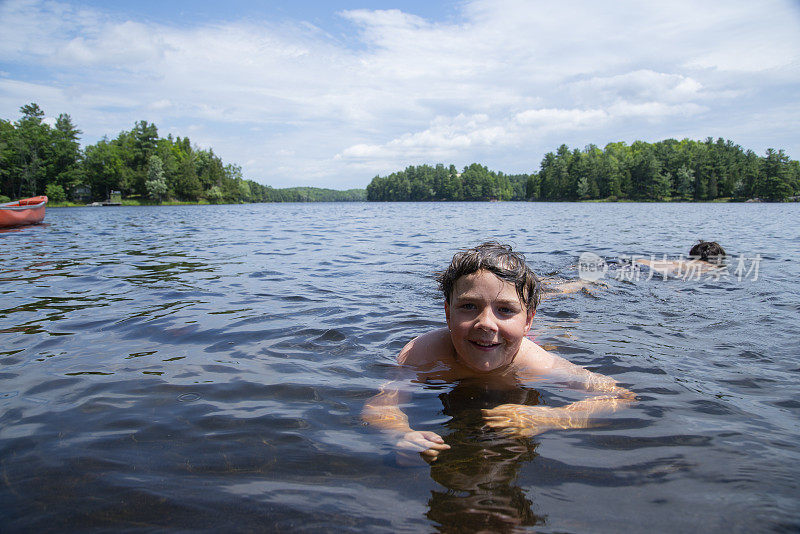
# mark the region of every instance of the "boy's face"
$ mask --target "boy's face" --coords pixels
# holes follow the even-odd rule
[[[487,372],[504,366],[512,362],[519,350],[523,339],[531,327],[533,314],[528,312],[518,296],[514,285],[499,278],[491,272],[482,270],[456,279],[449,303],[445,302],[445,310],[450,336],[460,362],[473,370]]]

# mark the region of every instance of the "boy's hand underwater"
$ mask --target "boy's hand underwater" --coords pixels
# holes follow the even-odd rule
[[[504,404],[494,408],[482,410],[485,422],[488,427],[495,429],[516,437],[530,437],[552,429],[588,428],[588,418],[586,414],[570,414],[566,409],[540,406],[528,406],[513,404]]]
[[[438,434],[430,431],[410,431],[403,434],[395,446],[397,450],[397,461],[402,465],[411,465],[419,463],[420,455],[424,459],[429,462],[435,461],[441,451],[451,449]]]
[[[503,404],[491,409],[481,410],[487,427],[518,437],[530,437],[552,429],[578,429],[596,427],[600,424],[590,420],[590,415],[597,413],[613,412],[637,402],[635,394],[623,388],[615,386],[611,388],[614,394],[601,396],[573,403],[563,407],[529,406],[514,404]]]

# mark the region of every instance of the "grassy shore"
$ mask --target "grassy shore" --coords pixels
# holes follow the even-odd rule
[[[199,201],[186,201],[168,200],[161,202],[137,199],[122,199],[121,204],[123,206],[165,206],[188,205],[206,205],[210,204],[207,200],[203,199]],[[79,203],[68,201],[63,201],[59,202],[49,201],[46,207],[86,207],[92,205],[85,203]]]

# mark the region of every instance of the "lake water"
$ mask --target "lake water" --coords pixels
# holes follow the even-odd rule
[[[46,224],[0,232],[0,531],[127,531],[468,532],[483,529],[499,532],[800,532],[800,370],[798,334],[800,327],[800,204],[627,204],[496,203],[322,204],[47,209]],[[384,437],[359,419],[362,407],[392,373],[396,353],[411,337],[444,324],[444,313],[431,273],[446,266],[455,251],[489,238],[512,243],[539,273],[575,278],[578,254],[589,251],[606,258],[686,253],[698,238],[720,241],[730,255],[730,276],[719,279],[683,280],[627,276],[622,268],[607,273],[604,290],[545,299],[530,332],[536,342],[589,369],[612,376],[640,397],[635,407],[604,417],[600,428],[549,432],[508,445],[475,422],[455,422],[442,400],[472,394],[464,384],[409,385],[414,395],[406,409],[415,428],[439,431],[454,447],[431,466],[400,467]],[[546,405],[567,403],[573,392],[546,380],[533,393]]]

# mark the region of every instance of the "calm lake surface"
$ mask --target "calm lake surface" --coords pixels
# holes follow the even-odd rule
[[[700,204],[412,203],[406,204],[324,203],[211,206],[48,209],[45,225],[0,231],[0,529],[4,531],[236,531],[467,532],[483,529],[499,532],[800,532],[800,342],[800,204]],[[689,280],[624,276],[624,268],[608,271],[603,290],[548,298],[539,308],[531,335],[541,345],[589,369],[612,376],[640,396],[637,406],[603,418],[601,428],[549,432],[508,445],[473,418],[455,416],[444,405],[493,393],[469,384],[407,384],[412,396],[405,408],[415,429],[435,430],[454,446],[432,466],[400,467],[384,437],[359,419],[362,406],[392,374],[397,351],[414,336],[444,324],[442,305],[431,273],[446,266],[455,251],[490,238],[512,243],[539,273],[574,279],[578,254],[591,251],[609,260],[632,255],[683,255],[698,238],[719,241],[729,253],[730,277]],[[574,391],[544,380],[534,393],[541,403],[555,406],[574,400]]]

